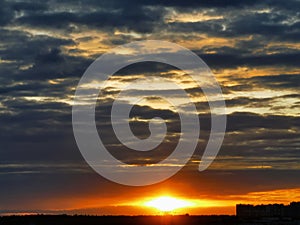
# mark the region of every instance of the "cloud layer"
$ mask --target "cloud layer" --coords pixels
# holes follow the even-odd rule
[[[147,119],[159,115],[168,121],[168,135],[164,143],[155,150],[142,154],[134,152],[124,152],[107,121],[113,97],[119,92],[120,85],[124,85],[139,77],[163,76],[182,84],[199,110],[201,133],[198,146],[193,159],[179,178],[175,179],[177,183],[186,182],[212,187],[213,179],[218,179],[224,191],[218,190],[225,199],[229,192],[243,188],[242,195],[248,192],[298,187],[300,182],[296,176],[299,170],[300,95],[299,90],[300,77],[299,58],[300,21],[299,16],[300,2],[295,0],[283,1],[278,0],[256,1],[157,1],[153,0],[124,2],[120,0],[108,1],[46,1],[39,3],[29,1],[0,1],[0,145],[0,200],[0,209],[16,209],[17,200],[21,198],[34,208],[36,198],[45,199],[44,209],[54,207],[51,198],[71,195],[82,199],[97,195],[104,198],[118,193],[121,188],[99,177],[87,166],[78,150],[72,133],[71,114],[73,96],[77,83],[87,67],[94,59],[115,46],[137,40],[152,39],[166,40],[180,44],[194,51],[208,64],[221,85],[227,105],[228,119],[227,133],[220,154],[210,169],[209,178],[193,171],[205,147],[210,129],[210,115],[208,105],[200,89],[196,87],[188,76],[175,68],[160,64],[146,63],[126,68],[118,72],[110,81],[110,86],[99,101],[96,118],[101,135],[114,155],[127,162],[148,164],[159,161],[170,154],[178,142],[180,131],[178,114],[154,97],[136,106],[133,111],[131,125],[133,132],[142,139],[149,135]],[[132,90],[131,96],[160,93],[174,98],[172,89],[162,88],[159,90]],[[188,187],[196,193],[214,194],[204,188]],[[251,183],[251,187],[235,182],[242,178]],[[230,173],[230,182],[224,178]],[[159,188],[165,188],[163,183]]]

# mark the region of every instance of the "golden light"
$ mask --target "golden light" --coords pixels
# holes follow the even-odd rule
[[[152,207],[159,210],[163,212],[170,212],[176,209],[188,207],[191,207],[195,205],[193,202],[185,200],[167,196],[162,196],[146,202],[143,204],[148,207]]]

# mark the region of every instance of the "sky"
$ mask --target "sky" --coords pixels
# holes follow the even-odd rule
[[[233,214],[236,203],[282,203],[287,204],[291,201],[300,201],[300,113],[300,66],[300,1],[294,0],[243,0],[222,1],[214,0],[190,1],[168,0],[164,1],[150,0],[140,1],[104,0],[20,1],[16,0],[6,1],[0,0],[0,196],[0,213],[55,212],[105,214],[138,214],[157,213],[142,206],[142,202],[161,195],[168,195],[199,202],[196,207],[184,211],[194,214]],[[148,122],[150,118],[159,116],[167,121],[168,132],[162,144],[148,152],[135,152],[122,146],[114,134],[109,118],[112,103],[124,85],[140,78],[156,84],[154,88],[143,84],[131,89],[123,103],[130,104],[133,96],[161,94],[172,98],[182,105],[181,111],[185,114],[184,106],[185,100],[175,95],[172,87],[162,81],[162,77],[181,85],[197,108],[201,129],[196,150],[190,161],[177,174],[163,182],[149,186],[133,187],[117,184],[102,177],[87,164],[77,147],[72,128],[72,105],[77,84],[85,71],[94,60],[111,49],[120,45],[143,40],[160,40],[173,42],[191,50],[207,64],[220,84],[226,104],[227,128],[223,144],[217,157],[206,171],[199,172],[197,168],[209,137],[211,116],[207,102],[200,88],[195,85],[188,74],[172,66],[160,63],[149,62],[134,64],[120,70],[109,79],[107,87],[98,100],[95,115],[99,135],[111,154],[125,163],[147,167],[159,162],[170,155],[178,143],[181,133],[178,112],[161,98],[149,97],[135,105],[131,114],[130,125],[133,133],[142,139],[149,137]],[[89,84],[88,88],[98,88],[100,84],[96,82]],[[179,166],[175,163],[166,166]]]

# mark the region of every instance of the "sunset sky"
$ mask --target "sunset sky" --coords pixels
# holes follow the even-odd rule
[[[229,1],[209,0],[194,1],[166,0],[125,1],[121,0],[51,0],[47,1],[13,0],[0,2],[0,203],[0,214],[41,212],[52,213],[127,214],[155,214],[160,212],[149,207],[144,203],[160,196],[170,196],[194,203],[173,213],[208,214],[234,214],[236,203],[287,203],[300,200],[300,41],[300,0],[233,0]],[[198,166],[209,136],[211,119],[208,104],[200,88],[195,85],[189,75],[174,67],[165,64],[148,62],[131,65],[119,71],[108,82],[108,86],[99,98],[96,117],[99,135],[113,156],[131,165],[142,164],[148,168],[167,157],[176,147],[181,133],[178,114],[167,102],[155,97],[147,98],[135,105],[130,122],[133,133],[142,139],[148,136],[147,120],[159,116],[167,121],[168,132],[163,144],[148,152],[134,152],[121,146],[113,132],[109,117],[112,102],[123,86],[138,78],[142,78],[156,85],[152,86],[143,85],[132,89],[123,104],[130,104],[133,96],[161,94],[171,97],[181,104],[183,112],[185,100],[175,96],[173,88],[158,78],[164,77],[182,85],[197,108],[199,115],[201,131],[196,150],[188,164],[174,176],[167,180],[150,186],[132,187],[116,184],[102,177],[92,170],[82,156],[75,142],[72,126],[72,106],[76,87],[83,73],[94,60],[111,49],[120,45],[143,40],[160,40],[173,42],[189,49],[201,57],[211,69],[222,89],[227,108],[227,129],[223,144],[217,157],[207,171],[199,172]],[[91,82],[89,88],[98,88],[100,84]],[[175,163],[166,166],[180,166]]]

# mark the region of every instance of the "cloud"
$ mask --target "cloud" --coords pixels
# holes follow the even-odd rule
[[[136,4],[149,5],[158,5],[172,7],[184,8],[207,7],[218,7],[222,8],[231,7],[240,7],[245,6],[254,5],[260,2],[261,1],[248,1],[248,0],[241,2],[237,0],[234,0],[229,2],[225,2],[217,0],[205,0],[200,2],[191,0],[185,1],[183,2],[178,0],[174,1],[169,0],[165,1],[151,0],[145,0],[147,1],[139,2],[141,1],[136,1],[132,2],[132,5]],[[114,1],[115,4],[119,4],[123,1]]]
[[[264,1],[220,1],[216,0],[194,1],[161,1],[153,0],[125,2],[120,0],[108,1],[64,1],[38,2],[30,1],[0,1],[0,38],[2,44],[0,50],[0,144],[0,175],[1,179],[0,194],[1,203],[9,209],[24,208],[20,201],[37,208],[42,200],[48,209],[59,203],[50,200],[60,198],[65,207],[72,205],[71,198],[91,199],[98,195],[99,200],[123,196],[135,197],[149,192],[155,188],[177,187],[175,191],[196,196],[213,195],[219,198],[256,191],[299,186],[299,179],[295,179],[299,171],[299,137],[300,123],[298,112],[300,108],[299,95],[299,21],[299,1],[268,0]],[[87,67],[99,55],[114,46],[142,39],[160,39],[173,41],[191,49],[202,58],[216,73],[223,90],[229,112],[225,140],[218,157],[208,171],[201,173],[197,171],[198,162],[206,145],[211,127],[211,120],[208,106],[200,89],[192,86],[187,74],[180,73],[173,67],[157,63],[142,63],[126,67],[118,72],[111,81],[122,84],[131,82],[138,77],[154,76],[163,73],[166,78],[180,82],[196,103],[201,127],[199,142],[192,161],[178,174],[164,183],[140,189],[121,187],[100,177],[87,166],[78,149],[73,134],[71,120],[72,100],[77,83]],[[154,96],[148,99],[153,105],[136,105],[132,111],[131,130],[141,139],[149,136],[148,119],[158,116],[167,120],[168,132],[165,142],[152,151],[140,153],[121,146],[111,127],[110,112],[113,98],[119,91],[113,84],[103,92],[102,101],[96,111],[96,117],[99,134],[113,155],[123,161],[136,164],[156,163],[168,156],[177,145],[180,134],[180,124],[178,113],[169,108],[154,107],[157,100]],[[143,94],[161,94],[174,97],[174,89],[144,90],[131,90],[130,95],[137,96]],[[204,15],[204,19],[171,22],[168,17],[190,13]]]
[[[13,12],[9,6],[9,3],[6,1],[1,1],[0,4],[0,26],[2,26],[8,24],[13,18]]]
[[[53,12],[47,13],[43,12],[31,14],[26,15],[17,19],[16,23],[22,24],[26,24],[30,26],[41,27],[59,28],[61,29],[69,26],[72,24],[83,25],[102,29],[107,30],[113,27],[115,29],[119,28],[124,29],[132,30],[143,33],[147,33],[151,32],[154,28],[157,22],[161,20],[162,16],[163,9],[155,8],[145,8],[141,6],[139,7],[136,5],[132,5],[132,9],[128,10],[126,7],[120,8],[113,10],[103,10],[99,8],[95,11],[90,8],[89,11],[91,12]]]
[[[281,89],[298,89],[298,85],[300,81],[300,75],[298,74],[281,74],[283,75],[271,76],[273,75],[268,76],[256,77],[250,78],[249,81],[255,85],[255,83],[268,88]]]
[[[284,53],[269,55],[260,55],[244,56],[229,54],[203,54],[199,53],[200,57],[210,66],[215,69],[220,68],[235,68],[245,66],[253,67],[266,66],[292,66],[296,67],[298,66],[297,61],[297,59],[300,55],[299,53]]]

